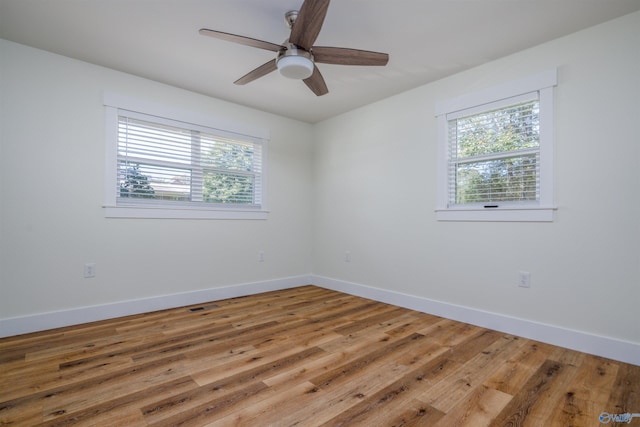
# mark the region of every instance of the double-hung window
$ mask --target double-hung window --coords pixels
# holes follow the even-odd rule
[[[553,88],[556,83],[556,72],[553,70],[515,82],[455,99],[442,104],[438,108],[439,132],[438,204],[436,212],[438,220],[501,221],[551,221],[553,217]]]
[[[145,110],[163,110],[156,106],[133,106],[136,110],[107,105],[107,177],[105,185],[107,217],[262,219],[266,218],[264,177],[266,138],[212,126],[209,119],[170,110],[149,112]]]

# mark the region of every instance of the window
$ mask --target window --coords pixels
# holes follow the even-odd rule
[[[137,111],[107,105],[107,144],[106,215],[112,217],[266,219],[264,193],[265,139],[209,126],[207,118],[187,117],[188,113],[173,113],[167,110],[148,113],[142,105]],[[158,107],[147,106],[151,110],[164,110]]]
[[[449,101],[438,107],[439,134],[438,201],[436,216],[438,220],[495,221],[551,221],[553,217],[553,99],[552,87],[556,85],[556,72],[555,70]]]

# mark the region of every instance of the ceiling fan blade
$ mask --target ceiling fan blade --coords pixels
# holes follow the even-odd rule
[[[312,74],[309,78],[303,80],[307,87],[312,91],[318,96],[324,95],[328,93],[328,89],[324,80],[318,68],[314,66],[314,70]]]
[[[293,25],[291,33],[289,38],[289,42],[306,50],[310,50],[319,34],[325,18],[330,1],[328,0],[305,0]]]
[[[376,52],[355,49],[334,47],[320,47],[314,46],[312,50],[315,62],[322,63],[343,65],[385,66],[388,62],[389,54]]]
[[[260,40],[247,37],[203,28],[199,30],[199,34],[203,35],[245,45],[258,48],[272,51],[277,52],[283,48],[281,45],[276,44]]]
[[[239,85],[243,85],[262,77],[271,72],[277,69],[276,63],[276,59],[273,59],[248,73],[233,83]]]

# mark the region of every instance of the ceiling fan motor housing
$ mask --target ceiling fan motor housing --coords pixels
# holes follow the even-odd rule
[[[277,67],[281,75],[293,79],[304,79],[308,78],[313,74],[314,68],[314,59],[312,53],[302,49],[299,49],[293,44],[287,42],[283,44],[286,48],[279,51],[276,61]]]

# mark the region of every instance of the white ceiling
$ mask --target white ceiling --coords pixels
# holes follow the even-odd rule
[[[287,38],[289,31],[284,22],[284,12],[299,9],[303,0],[0,0],[0,37],[9,40],[136,75],[221,99],[313,123],[478,65],[640,9],[640,0],[335,0],[330,6],[316,45],[346,47],[390,53],[387,67],[362,67],[319,64],[330,93],[318,98],[301,82],[284,78],[275,72],[244,86],[233,85],[233,81],[276,56],[271,52],[198,35],[199,28],[207,28],[255,38],[279,44]]]

